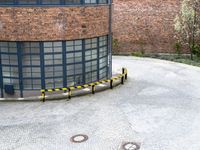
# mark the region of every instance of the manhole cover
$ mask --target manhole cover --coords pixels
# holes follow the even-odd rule
[[[140,149],[140,145],[134,142],[126,142],[128,143],[125,143],[122,145],[122,149],[125,150],[139,150]]]
[[[88,140],[88,136],[87,135],[79,134],[77,135],[72,136],[70,140],[71,140],[71,142],[77,143],[81,143],[87,141]]]

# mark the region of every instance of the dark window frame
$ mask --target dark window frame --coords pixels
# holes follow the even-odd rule
[[[59,88],[55,82],[54,86],[48,87],[46,80],[57,79],[59,78],[64,81],[62,82],[64,87],[69,86],[67,81],[71,78],[76,81],[74,85],[78,85],[83,84],[94,81],[92,75],[98,74],[96,75],[98,76],[94,78],[96,82],[97,80],[107,78],[106,74],[104,73],[103,77],[98,73],[102,73],[108,65],[108,43],[104,42],[106,44],[100,44],[102,37],[96,37],[96,46],[91,48],[86,46],[87,41],[92,39],[88,39],[74,40],[72,42],[72,46],[74,49],[69,48],[67,44],[68,41],[45,41],[51,43],[59,42],[58,46],[57,51],[53,50],[49,50],[45,51],[45,42],[24,42],[27,43],[37,43],[35,48],[34,45],[30,46],[26,46],[28,47],[26,51],[23,50],[23,42],[10,42],[0,41],[0,81],[2,81],[0,85],[1,91],[4,89],[4,85],[3,80],[17,80],[17,86],[16,90],[24,91],[27,90],[39,90],[39,84],[43,88]],[[52,55],[54,60],[56,54],[59,54],[59,57],[62,57],[63,60],[58,64],[57,63],[49,64],[45,64],[45,55]],[[45,72],[45,67],[54,67],[62,70],[62,74],[58,73],[59,76],[48,76],[47,72]],[[19,70],[15,75],[11,76],[7,76],[3,74],[3,70],[10,67],[14,67]],[[97,54],[98,56],[93,59],[87,60],[84,58],[86,57],[85,53],[97,49]],[[75,58],[72,63],[67,60],[67,54],[73,54],[73,58],[76,57],[76,53],[80,53],[81,61],[75,61]],[[16,63],[9,63],[5,64],[5,60],[1,58],[5,55],[9,57],[13,56],[17,57]],[[26,88],[26,84],[25,80],[31,80],[32,84],[36,80],[40,80],[40,82],[35,83],[38,88],[33,88],[33,84],[29,86],[30,88]],[[71,69],[75,72],[70,75],[67,71],[70,65],[75,66]],[[99,49],[107,47],[105,50],[104,55],[100,57],[100,53]],[[37,55],[39,61],[40,59],[40,63],[33,64],[33,60]],[[106,62],[104,62],[106,65],[101,66],[100,62],[102,62],[100,59],[105,59]],[[23,62],[23,57],[27,55],[27,63]],[[30,78],[28,75],[24,75],[30,70],[31,67]],[[36,75],[36,76],[32,75],[36,72],[37,74],[40,70],[40,76]],[[108,40],[108,35],[104,36],[104,41]],[[13,49],[11,48],[13,43],[15,48]],[[91,69],[88,70],[87,63]],[[92,62],[95,62],[94,66],[92,66]],[[79,55],[77,56],[78,60],[79,60]],[[76,41],[80,41],[77,44]],[[5,50],[4,47],[8,47]],[[80,82],[75,80],[79,80],[80,78]],[[29,59],[32,55],[33,57]],[[53,72],[55,73],[55,69]],[[91,65],[88,64],[91,63]],[[79,68],[79,70],[76,69]]]
[[[92,5],[99,4],[108,4],[109,2],[109,0],[95,0],[97,2],[91,2],[94,1],[94,0],[32,0],[33,2],[31,3],[30,1],[26,0],[10,0],[10,2],[7,1],[9,0],[5,0],[5,2],[0,2],[0,6],[8,6],[6,5],[11,6],[9,5],[16,6],[29,6],[46,5],[54,6],[61,5],[90,5],[94,4]],[[53,2],[54,1],[56,2]],[[68,1],[70,2],[67,2]],[[90,2],[87,2],[88,1]]]

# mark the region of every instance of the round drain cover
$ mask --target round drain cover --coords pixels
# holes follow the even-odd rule
[[[77,135],[72,136],[70,140],[71,140],[71,142],[77,143],[81,143],[87,141],[88,140],[88,136],[87,135],[79,134]]]
[[[124,150],[139,150],[140,148],[140,147],[137,143],[133,142],[130,142],[123,144],[123,146],[122,146]]]

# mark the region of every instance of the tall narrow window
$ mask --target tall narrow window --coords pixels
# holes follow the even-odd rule
[[[39,42],[22,42],[21,45],[22,54],[23,78],[24,89],[41,89],[41,80],[40,63],[40,49]]]
[[[44,42],[44,52],[45,70],[45,78],[46,88],[56,88],[63,87],[63,69],[62,52],[62,42]]]
[[[83,74],[82,69],[83,71],[82,53],[82,40],[77,40],[73,41],[67,41],[66,44],[66,54],[67,72],[67,85],[70,86],[79,85],[83,83],[83,78],[82,80],[83,75],[81,74]]]
[[[93,39],[89,39],[85,40],[85,81],[86,83],[93,82],[97,80],[97,38],[91,38]]]
[[[101,36],[103,37],[99,37],[99,76],[100,80],[102,79],[106,79],[107,77],[108,61],[108,37],[106,36]]]
[[[15,42],[0,42],[0,46],[1,62],[2,68],[3,84],[5,85],[9,84],[14,85],[15,90],[16,89],[19,89],[19,79],[18,64],[17,47],[17,43]]]

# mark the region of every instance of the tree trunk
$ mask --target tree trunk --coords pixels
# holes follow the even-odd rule
[[[194,53],[195,49],[195,37],[196,29],[196,25],[197,19],[196,21],[197,17],[197,16],[196,12],[197,14],[196,5],[195,3],[194,10],[194,18],[193,22],[192,35],[192,50],[191,48],[192,52],[192,55]],[[193,56],[191,56],[192,61],[193,60]]]
[[[190,57],[192,61],[193,59],[193,48],[192,41],[193,43],[192,38],[192,36],[190,36],[188,40],[188,44],[190,53]]]

